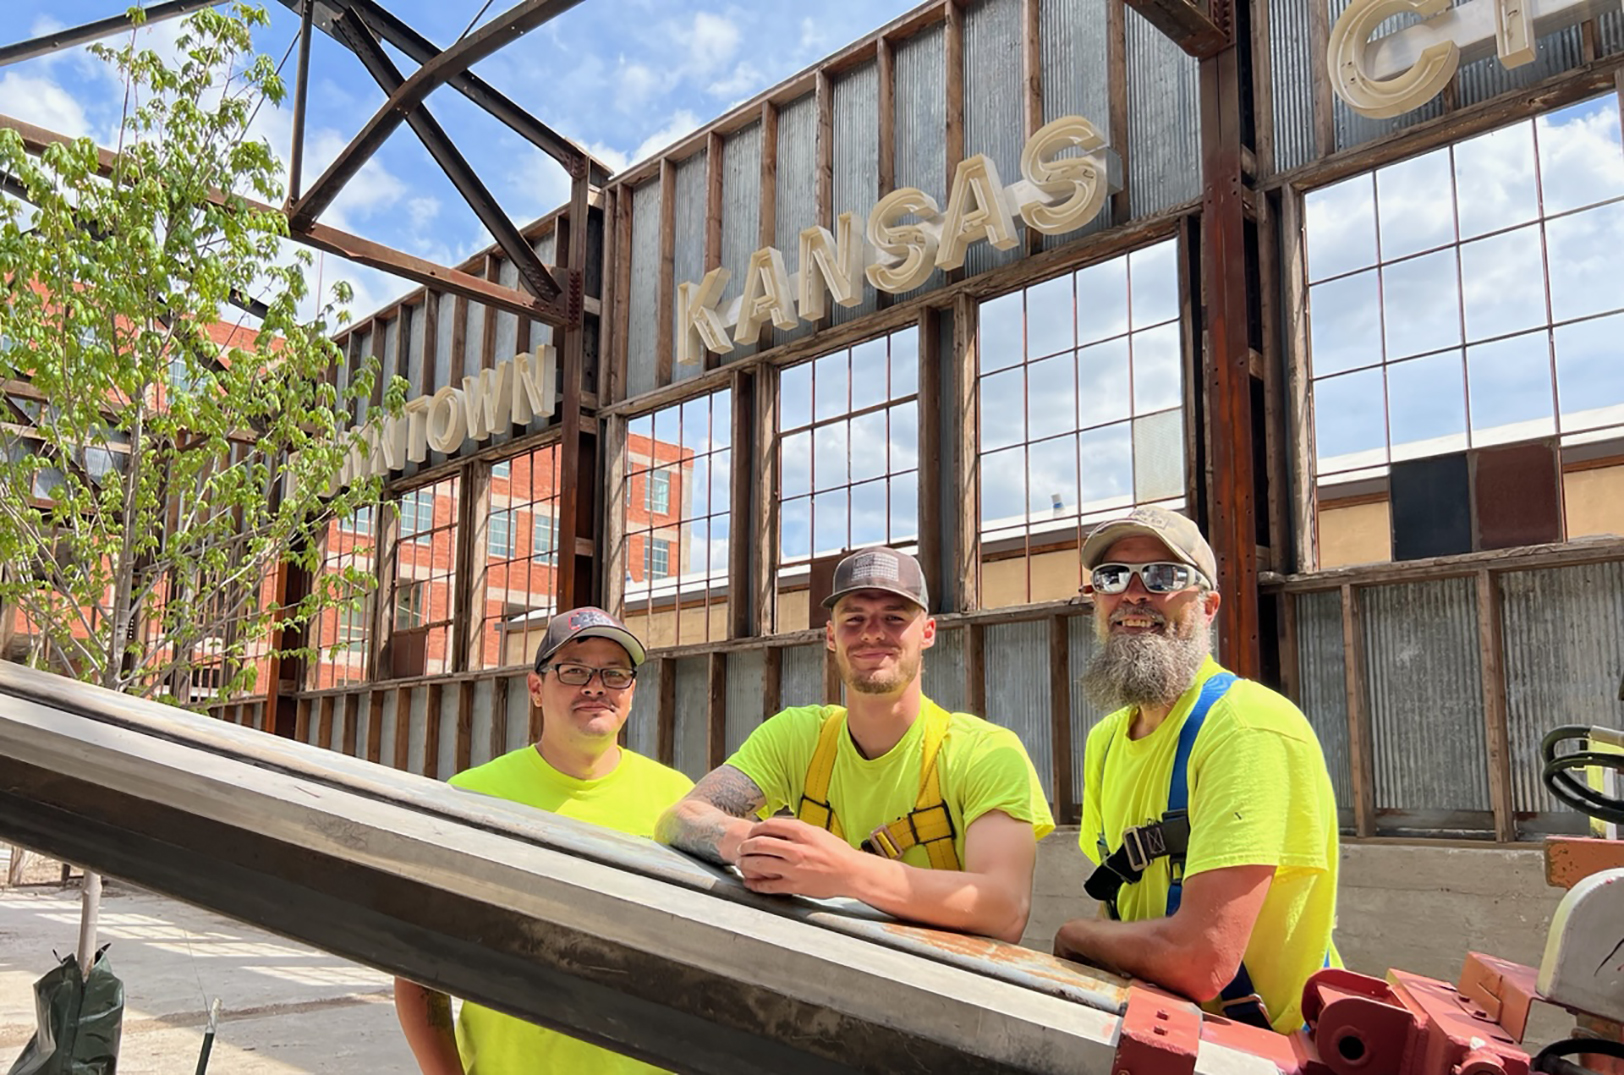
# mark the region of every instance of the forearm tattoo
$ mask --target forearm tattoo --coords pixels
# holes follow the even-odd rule
[[[425,990],[426,1012],[426,1021],[430,1027],[436,1030],[454,1031],[450,997],[446,994],[431,990]]]
[[[732,766],[722,765],[703,778],[683,800],[661,818],[656,835],[660,841],[718,865],[726,866],[730,863],[720,854],[719,847],[731,819],[748,817],[765,805],[765,795],[750,777]]]

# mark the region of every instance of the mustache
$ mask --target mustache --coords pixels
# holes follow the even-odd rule
[[[1156,625],[1165,626],[1167,622],[1166,616],[1148,605],[1135,605],[1133,606],[1121,606],[1109,617],[1109,623],[1113,625],[1121,625],[1127,618],[1147,619]]]

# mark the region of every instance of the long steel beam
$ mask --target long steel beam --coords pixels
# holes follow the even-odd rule
[[[76,45],[94,41],[129,28],[135,23],[126,12],[76,27],[53,32],[0,48],[0,67],[45,55]],[[220,5],[226,0],[168,0],[143,10],[141,24],[146,25],[182,16],[197,10]]]
[[[567,293],[549,301],[397,250],[319,223],[301,230],[290,227],[290,238],[300,243],[449,293],[456,294],[560,328],[576,323],[581,318],[574,277],[581,270],[558,268],[554,272],[571,274]],[[29,151],[37,154],[50,144],[71,142],[70,137],[0,114],[0,128],[18,131]],[[210,200],[222,206],[241,205],[264,212],[282,212],[278,208],[248,199],[213,191]],[[110,150],[98,149],[99,168],[104,176],[112,173],[116,157]]]
[[[586,175],[595,186],[606,185],[608,170],[577,145],[542,122],[471,72],[465,71],[450,78],[447,84],[561,164],[571,176]],[[316,26],[347,47],[347,43],[333,31],[332,24],[337,12],[348,11],[361,15],[373,32],[418,64],[425,64],[440,53],[441,49],[374,0],[319,0],[315,5],[317,16]],[[279,0],[284,6],[297,12],[304,0]]]
[[[435,89],[520,36],[576,6],[582,0],[525,0],[424,63],[420,69],[402,83],[329,167],[289,211],[290,220],[299,225],[310,223],[329,205],[349,179],[353,177],[398,126]]]
[[[1229,44],[1230,36],[1228,28],[1218,24],[1193,0],[1127,0],[1127,4],[1188,54],[1204,59],[1214,55]]]
[[[1023,949],[750,894],[734,880],[648,841],[448,788],[438,782],[9,664],[0,666],[0,836],[675,1070],[693,1072],[1111,1072],[1125,994],[1121,983]],[[1263,1075],[1277,1068],[1253,1055],[1207,1042],[1196,1072]]]
[[[450,140],[423,103],[407,111],[407,122],[516,268],[520,278],[531,292],[544,299],[555,299],[561,292],[560,286],[532,248]],[[371,31],[354,12],[339,17],[335,27],[386,94],[394,94],[404,85],[401,74]]]

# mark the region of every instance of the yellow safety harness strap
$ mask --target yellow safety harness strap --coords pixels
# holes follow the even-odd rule
[[[955,831],[950,813],[942,798],[937,760],[950,722],[949,713],[925,699],[920,787],[914,811],[875,829],[861,845],[863,850],[897,860],[911,847],[924,845],[933,869],[957,870],[961,868],[954,841]],[[805,822],[820,826],[844,838],[840,824],[827,798],[839,741],[846,725],[844,711],[825,721],[809,768],[797,816]]]

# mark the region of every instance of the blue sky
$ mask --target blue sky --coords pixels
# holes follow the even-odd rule
[[[634,162],[912,8],[916,0],[825,0],[814,7],[781,3],[740,5],[663,0],[588,0],[474,67],[477,74],[558,131],[618,169]],[[403,126],[321,220],[420,256],[452,264],[488,244],[489,236],[411,132]],[[431,110],[511,218],[523,225],[566,201],[569,182],[559,166],[448,88],[430,96]],[[110,142],[122,103],[122,87],[81,48],[0,69],[0,112],[63,132]],[[318,32],[313,47],[306,175],[313,178],[385,100],[354,56]],[[119,0],[7,0],[6,44],[123,11]],[[395,14],[442,48],[456,40],[479,14],[484,0],[385,0]],[[357,285],[354,313],[365,314],[408,288],[405,283],[326,259],[322,267],[329,280],[339,272]],[[279,61],[296,39],[299,21],[285,6],[267,0],[272,25],[255,37],[258,49]],[[286,160],[291,142],[291,100],[282,110],[263,109],[255,128]],[[172,48],[178,21],[140,30],[142,42],[160,51]],[[480,18],[486,22],[511,6],[512,0],[494,0]],[[290,85],[298,61],[294,55],[283,68]],[[396,56],[404,72],[415,66]]]

